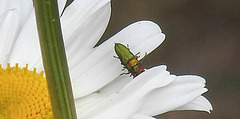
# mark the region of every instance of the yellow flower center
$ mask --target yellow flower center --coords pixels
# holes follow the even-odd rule
[[[0,119],[34,119],[46,119],[53,118],[51,104],[47,86],[46,79],[43,75],[44,72],[38,73],[36,73],[36,69],[33,71],[28,70],[27,66],[23,68],[19,68],[17,63],[15,67],[10,67],[9,63],[8,66],[5,70],[0,64]]]

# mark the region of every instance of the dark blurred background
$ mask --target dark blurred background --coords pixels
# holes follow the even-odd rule
[[[110,37],[124,27],[138,20],[150,20],[155,22],[161,27],[162,31],[166,34],[166,38],[162,45],[144,59],[143,65],[148,68],[161,64],[165,64],[168,66],[168,70],[174,74],[196,74],[204,77],[207,81],[207,87],[209,90],[204,96],[208,98],[212,104],[214,109],[211,114],[205,112],[187,111],[170,112],[157,116],[157,118],[168,119],[240,119],[240,62],[240,0],[112,0],[112,16],[107,30],[102,39],[104,40]]]

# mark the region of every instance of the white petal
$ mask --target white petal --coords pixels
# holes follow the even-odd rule
[[[67,1],[68,0],[56,0],[58,1],[58,5],[59,15],[61,15],[65,6],[65,5]]]
[[[37,68],[37,71],[42,71],[43,69],[41,54],[40,49],[40,44],[39,44],[37,28],[36,24],[35,11],[33,10],[27,20],[18,37],[11,56],[9,62],[12,64],[19,63],[20,68],[21,67],[25,67],[27,63],[28,65],[30,70],[33,70],[33,68]],[[58,4],[60,5],[59,8],[59,9],[63,9],[66,0],[60,0]]]
[[[0,64],[6,65],[6,63],[8,63],[9,58],[16,40],[16,36],[17,37],[20,30],[19,25],[19,16],[16,10],[14,9],[10,10],[8,10],[0,16],[0,49]]]
[[[89,108],[90,106],[90,108],[97,104],[102,102],[105,98],[106,97],[98,93],[92,93],[92,94],[83,98],[75,100],[76,105],[75,103],[75,105],[78,113],[79,112],[81,113],[83,112]]]
[[[139,112],[140,113],[141,113],[152,116],[164,113],[165,112],[169,111],[182,106],[194,100],[199,97],[202,93],[206,92],[207,90],[208,89],[204,88],[205,84],[204,85],[205,81],[203,78],[196,76],[187,75],[185,76],[178,76],[176,80],[175,80],[170,84],[162,88],[155,90],[151,93],[149,94],[145,100],[144,104]]]
[[[205,97],[201,96],[191,102],[184,105],[178,108],[174,109],[175,110],[192,110],[205,111],[210,113],[211,109],[212,111],[213,109],[211,104]]]
[[[34,66],[35,67],[39,69],[41,68],[35,66],[43,63],[41,62],[40,61],[41,57],[39,41],[38,40],[38,35],[37,31],[35,18],[35,14],[32,13],[31,15],[22,29],[22,30],[20,33],[14,48],[9,62],[14,64],[15,63],[19,63],[20,68],[21,67],[23,67],[27,64],[29,64],[29,67],[31,70]]]
[[[96,100],[93,102],[98,102],[93,104],[84,110],[81,110],[81,107],[76,107],[82,111],[78,111],[78,118],[95,119],[127,119],[137,111],[142,104],[142,100],[148,93],[157,88],[159,88],[167,85],[173,81],[174,80],[166,70],[166,66],[159,66],[161,67],[156,67],[148,70],[144,72],[140,75],[132,80],[120,90],[119,89],[119,93],[114,93],[108,96],[104,96],[105,98],[103,101],[101,97],[100,99],[102,101],[95,101],[98,99],[90,99],[92,100]],[[77,103],[83,104],[90,103],[84,98],[88,98],[88,96],[85,97],[81,99],[76,100],[77,105],[79,104]],[[92,98],[98,98],[99,96],[95,97]],[[92,93],[90,96],[93,95]]]
[[[72,70],[71,68],[71,74],[74,93],[75,98],[81,97],[89,94],[101,88],[110,82],[115,78],[121,74],[122,65],[120,64],[119,60],[112,56],[115,55],[113,47],[115,42],[119,42],[125,44],[129,44],[131,50],[135,53],[140,51],[144,57],[145,52],[149,53],[160,44],[161,44],[165,37],[158,26],[154,23],[149,21],[140,21],[129,26],[124,29],[108,40],[99,46],[95,48],[95,50],[80,63],[76,65]]]
[[[114,93],[118,93],[120,89],[121,89],[128,83],[133,80],[132,76],[131,78],[130,75],[122,75],[118,77],[108,84],[101,89],[96,92],[100,92],[102,95],[106,95],[106,96],[110,95]]]
[[[147,70],[140,75],[139,75],[133,79],[133,80],[123,87],[120,91],[122,94],[125,91],[126,94],[136,93],[136,92],[143,95],[147,94],[151,90],[158,88],[163,87],[167,85],[173,81],[174,81],[175,77],[174,75],[170,75],[170,74],[167,70],[166,72],[166,67],[165,65],[161,65],[161,66],[154,67],[150,69]]]
[[[102,35],[107,26],[108,22],[110,18],[111,9],[109,0],[82,0],[78,1],[76,0],[66,9],[61,19],[62,21],[63,35],[65,40],[66,40],[65,44],[69,61],[69,67],[72,68],[84,58],[91,52],[92,52],[94,46],[100,38]]]
[[[128,119],[155,119],[155,118],[145,115],[138,113],[137,113],[132,116],[130,116],[132,117]]]
[[[0,9],[0,15],[7,11],[7,10],[14,9],[18,12],[19,15],[21,15],[20,20],[19,24],[20,22],[21,26],[20,24],[21,27],[23,25],[30,14],[33,8],[32,0],[1,0]]]

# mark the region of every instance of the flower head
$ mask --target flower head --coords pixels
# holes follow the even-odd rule
[[[62,28],[70,72],[72,85],[78,117],[85,119],[132,119],[147,118],[173,110],[192,110],[211,111],[212,107],[208,100],[201,95],[208,90],[205,88],[205,80],[198,76],[190,75],[176,76],[171,74],[166,70],[166,66],[162,65],[148,69],[133,79],[127,75],[120,75],[122,67],[119,61],[113,58],[115,54],[113,49],[115,41],[117,42],[130,45],[132,53],[140,52],[140,59],[144,57],[145,53],[149,53],[161,44],[165,37],[158,25],[150,21],[140,21],[132,24],[123,29],[118,33],[97,47],[95,45],[102,35],[109,21],[111,9],[109,0],[76,0],[63,11],[66,0],[59,0],[59,10],[62,14],[61,19]],[[41,56],[33,8],[31,0],[25,0],[24,5],[19,0],[4,0],[0,12],[0,63],[2,67],[0,69],[0,86],[6,88],[0,88],[1,94],[9,94],[4,101],[0,100],[0,110],[6,114],[11,112],[11,110],[6,112],[7,109],[12,109],[12,106],[22,108],[27,102],[24,96],[27,92],[20,93],[20,88],[16,91],[12,89],[8,90],[7,85],[14,85],[15,80],[18,81],[27,74],[27,76],[35,78],[26,80],[32,80],[31,85],[39,84],[40,88],[46,84],[44,77],[40,72],[43,71]],[[45,88],[42,87],[43,96],[40,100],[46,99],[48,95]],[[29,113],[43,115],[47,113],[38,111]],[[11,79],[15,77],[11,84],[3,78]],[[8,99],[13,99],[14,96],[19,96],[16,100],[8,102]],[[47,114],[51,113],[51,108],[45,107],[43,109],[49,111]],[[20,87],[24,87],[29,84],[22,83]],[[42,104],[41,100],[33,105]],[[12,6],[4,6],[7,2]],[[30,95],[35,95],[38,91],[34,92]],[[0,117],[4,114],[0,112]],[[20,73],[25,72],[24,76]],[[19,65],[15,66],[16,62]],[[33,107],[27,106],[31,109]],[[49,103],[49,99],[46,101]]]

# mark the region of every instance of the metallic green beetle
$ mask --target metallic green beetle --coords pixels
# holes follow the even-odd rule
[[[120,60],[122,65],[124,65],[124,69],[126,68],[128,71],[127,75],[128,74],[132,73],[131,74],[134,78],[141,73],[145,71],[144,67],[141,64],[139,60],[138,62],[138,57],[137,55],[133,55],[133,53],[128,49],[130,48],[128,48],[122,44],[118,43],[115,43],[115,47],[114,48],[116,53],[118,57],[115,58],[118,58]]]

